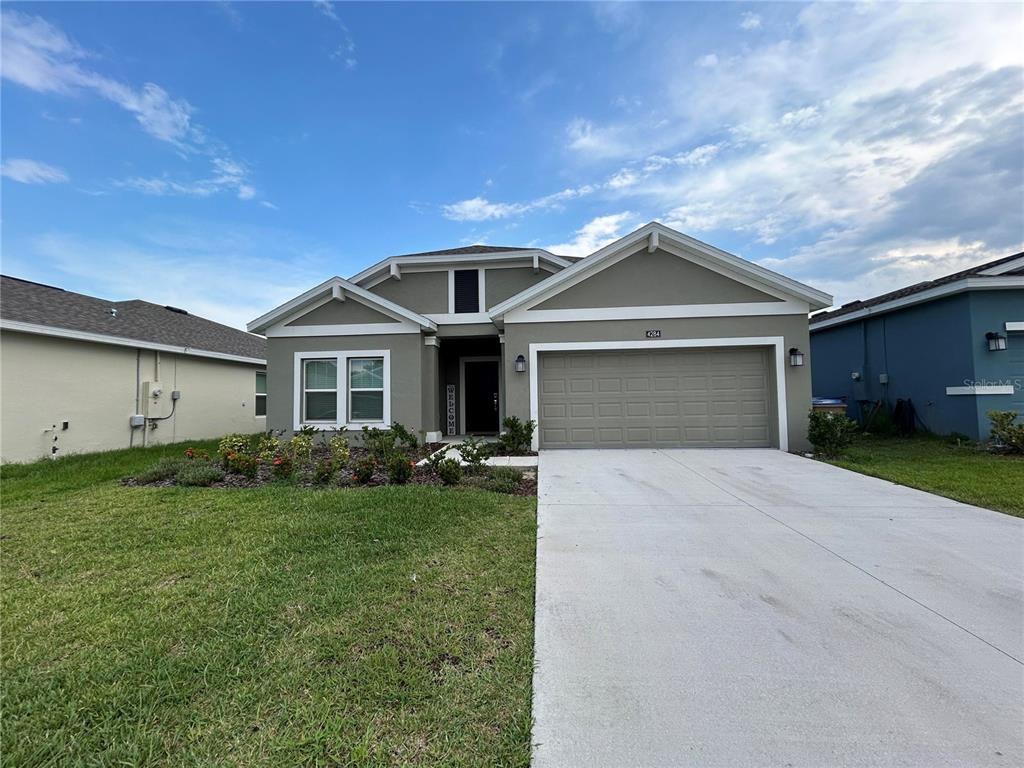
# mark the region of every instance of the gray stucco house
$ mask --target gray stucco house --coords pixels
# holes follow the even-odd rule
[[[835,310],[814,315],[810,322],[814,396],[846,396],[849,416],[856,418],[861,408],[857,401],[887,401],[891,407],[899,398],[912,400],[921,422],[930,431],[940,434],[960,433],[975,439],[986,439],[989,433],[988,410],[1013,410],[1024,414],[1024,253],[1019,253],[930,281],[920,283],[866,300],[851,302]]]
[[[789,349],[809,347],[808,312],[831,305],[829,295],[653,222],[582,259],[565,258],[540,249],[475,246],[386,258],[347,280],[336,276],[251,322],[247,328],[268,338],[268,429],[293,430],[308,425],[330,430],[400,422],[436,441],[445,435],[497,433],[506,414],[537,421],[535,448],[679,446],[803,448],[812,383],[808,366],[790,366]]]

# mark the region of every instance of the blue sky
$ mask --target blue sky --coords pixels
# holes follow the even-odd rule
[[[1024,232],[1024,14],[1021,5],[771,4],[347,4],[343,3],[4,3],[2,110],[2,271],[113,299],[140,298],[179,306],[237,326],[333,274],[348,276],[384,256],[479,242],[546,247],[556,252],[585,254],[653,219],[835,294],[838,302],[866,296],[1020,250]]]

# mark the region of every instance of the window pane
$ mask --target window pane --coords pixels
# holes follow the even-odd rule
[[[350,360],[350,387],[355,388],[383,388],[383,358],[376,358],[358,359],[354,358]]]
[[[306,392],[304,421],[337,421],[337,392]]]
[[[305,364],[305,389],[337,389],[337,365],[335,360],[307,360]]]
[[[383,419],[383,391],[352,391],[351,396],[351,408],[350,421],[379,421]]]
[[[266,416],[266,406],[267,400],[266,395],[257,395],[255,399],[255,416]]]
[[[256,372],[256,381],[255,392],[258,394],[266,394],[266,372]]]

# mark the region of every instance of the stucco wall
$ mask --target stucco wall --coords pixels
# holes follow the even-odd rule
[[[424,362],[422,333],[402,334],[268,338],[267,364],[268,409],[267,428],[273,430],[284,430],[287,435],[293,431],[295,353],[301,351],[333,352],[338,351],[377,349],[390,349],[391,389],[391,418],[416,431],[424,429],[423,410]]]
[[[431,272],[403,272],[400,280],[389,278],[370,289],[374,293],[406,308],[422,314],[441,313],[448,313],[448,271],[433,271]]]
[[[287,323],[288,326],[328,325],[342,324],[394,323],[398,320],[352,298],[342,301],[331,301]]]
[[[1021,390],[1012,395],[946,395],[946,388],[983,380],[991,383],[1024,376],[1024,340],[1016,342],[1011,334],[1006,353],[988,353],[984,332],[1003,329],[1003,322],[1023,313],[1024,291],[977,291],[944,298],[813,332],[811,339],[814,395],[819,396],[846,395],[850,404],[849,415],[857,417],[856,401],[885,399],[892,406],[900,398],[912,400],[923,424],[937,434],[961,433],[978,440],[988,437],[988,421],[984,414],[990,409],[1024,409]],[[888,373],[888,384],[880,384],[879,374]],[[850,373],[860,372],[861,382],[854,382]]]
[[[809,346],[807,319],[801,315],[776,315],[772,316],[612,321],[587,321],[556,323],[518,323],[505,325],[504,364],[506,404],[505,412],[527,420],[530,416],[529,372],[519,373],[514,372],[514,360],[520,353],[529,360],[529,344],[546,342],[611,341],[644,341],[646,329],[662,330],[661,340],[780,336],[784,338],[784,351],[793,346],[806,350]],[[807,448],[807,415],[810,407],[811,387],[810,365],[792,369],[787,363],[784,367],[786,374],[786,399],[788,415],[788,437],[790,451]],[[774,376],[774,359],[772,355],[771,368]]]
[[[485,306],[489,309],[503,301],[550,276],[550,272],[542,269],[534,273],[532,267],[510,267],[499,269],[487,269],[485,276]]]
[[[215,437],[232,432],[251,433],[264,430],[266,418],[254,416],[255,366],[166,353],[160,353],[160,380],[164,393],[151,415],[170,414],[170,392],[175,388],[183,393],[172,418],[159,422],[155,429],[130,428],[129,418],[136,410],[137,359],[141,381],[152,381],[155,374],[156,352],[12,332],[0,333],[0,451],[3,461],[28,461],[51,455],[51,447],[56,445],[59,455],[125,448],[136,445]]]

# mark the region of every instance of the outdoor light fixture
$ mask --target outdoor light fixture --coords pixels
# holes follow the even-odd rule
[[[789,362],[792,367],[799,367],[804,365],[804,354],[798,348],[794,347],[789,349]]]
[[[514,370],[518,373],[525,372],[526,368],[526,361],[523,355],[521,354],[516,357],[514,364]]]
[[[988,348],[989,351],[1003,351],[1007,349],[1007,340],[1005,335],[995,332],[987,332],[986,336]]]

